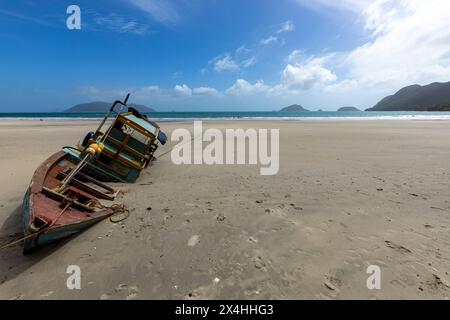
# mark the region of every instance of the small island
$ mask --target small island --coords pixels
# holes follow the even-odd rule
[[[310,111],[304,108],[300,105],[296,104],[294,104],[279,110],[282,112],[308,112]]]
[[[361,112],[361,110],[355,107],[351,106],[348,106],[340,108],[336,111],[341,112]]]
[[[64,112],[71,113],[100,113],[107,112],[110,108],[112,104],[112,103],[100,101],[96,101],[98,102],[94,102],[79,104],[74,106],[64,111]],[[155,110],[146,106],[142,105],[134,104],[128,104],[129,107],[132,107],[142,113],[153,112],[155,112]]]

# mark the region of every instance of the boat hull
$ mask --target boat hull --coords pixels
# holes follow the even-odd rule
[[[27,254],[37,248],[70,236],[79,232],[112,215],[114,211],[110,208],[105,208],[96,210],[81,206],[77,207],[69,206],[66,208],[67,203],[56,198],[46,191],[54,188],[59,182],[57,175],[74,165],[68,159],[68,154],[62,151],[55,154],[45,161],[36,171],[23,200],[23,224],[24,236],[28,238],[24,241],[24,253]],[[84,197],[87,201],[96,199],[84,191],[71,186],[69,191],[73,193],[77,192],[78,197]],[[37,231],[35,225],[41,225],[41,227]]]

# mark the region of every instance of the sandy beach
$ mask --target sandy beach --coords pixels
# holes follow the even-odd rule
[[[20,244],[0,251],[0,299],[447,299],[450,294],[450,121],[377,120],[371,121],[204,121],[204,127],[231,128],[280,128],[280,169],[276,176],[261,176],[257,165],[174,165],[168,155],[159,159],[133,184],[117,184],[123,193],[117,201],[130,209],[130,217],[117,225],[105,220],[77,236],[42,249],[30,256],[23,256]],[[89,131],[95,128],[96,121],[0,121],[0,244],[21,232],[21,201],[34,171],[40,163],[63,146],[75,144]],[[67,290],[68,265],[77,265],[81,267],[82,290]],[[368,290],[366,269],[371,264],[381,268],[381,290]],[[168,134],[175,128],[192,128],[192,122],[160,124]],[[171,142],[157,151],[161,153],[171,147]]]

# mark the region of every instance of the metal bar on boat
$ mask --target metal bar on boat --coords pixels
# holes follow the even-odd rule
[[[86,192],[98,198],[100,198],[111,201],[114,200],[114,193],[113,195],[109,195],[88,185],[74,177],[69,183],[70,184],[81,190]],[[67,174],[61,172],[60,175],[63,178],[67,176]]]
[[[114,111],[114,109],[117,104],[121,104],[122,106],[126,106],[130,95],[130,93],[128,93],[124,101],[116,100],[111,107],[109,111],[104,118],[96,131],[96,132],[100,131],[103,126],[109,117]],[[108,135],[111,128],[112,127],[110,127],[103,137],[100,141],[103,141],[107,135]]]

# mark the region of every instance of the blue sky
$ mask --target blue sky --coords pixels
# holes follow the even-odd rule
[[[97,100],[111,101],[124,96],[127,91],[132,93],[132,102],[145,104],[160,111],[259,110],[275,110],[294,102],[312,109],[334,110],[338,107],[352,105],[362,108],[370,107],[384,96],[412,83],[426,84],[435,81],[450,81],[450,6],[447,0],[373,0],[312,1],[302,0],[138,0],[60,1],[54,0],[32,1],[0,1],[0,78],[1,112],[36,111],[58,111],[79,103]],[[69,30],[66,26],[67,6],[77,4],[81,10],[81,30]]]

